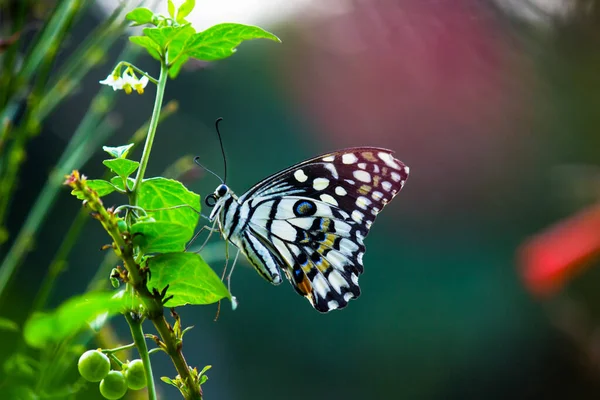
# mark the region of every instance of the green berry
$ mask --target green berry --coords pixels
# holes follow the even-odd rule
[[[133,390],[138,390],[143,388],[147,386],[144,366],[142,360],[136,359],[129,363],[124,371],[125,379],[126,377],[128,387]]]
[[[108,399],[113,400],[119,399],[124,396],[127,391],[127,383],[125,378],[122,372],[113,370],[109,372],[107,376],[101,381],[99,386],[100,392],[104,398]]]
[[[110,361],[106,355],[97,350],[89,350],[82,354],[78,362],[78,369],[82,377],[88,381],[93,382],[99,382],[105,377],[106,377],[110,370]]]
[[[121,232],[125,232],[128,231],[128,227],[126,222],[122,219],[120,219],[117,221],[117,225],[119,229]]]

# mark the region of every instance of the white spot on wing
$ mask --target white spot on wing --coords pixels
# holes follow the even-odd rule
[[[327,303],[327,307],[331,310],[333,310],[339,308],[339,303],[335,300],[331,300]]]
[[[364,254],[365,253],[361,252],[357,254],[357,259],[360,264],[364,263],[363,262],[363,258]]]
[[[378,191],[374,191],[372,194],[372,198],[376,201],[382,200],[380,199],[383,198],[383,193],[382,193]]]
[[[359,168],[364,169],[366,168],[366,163],[359,163],[358,166]]]
[[[313,188],[316,190],[324,190],[328,186],[330,182],[329,179],[325,178],[316,178],[313,182]]]
[[[327,255],[326,257],[327,259],[331,264],[334,268],[341,269],[347,264],[346,257],[345,258],[344,254],[339,251],[335,250],[331,250]]]
[[[301,168],[300,170],[295,171],[294,174],[295,179],[300,182],[305,182],[308,178],[308,177]]]
[[[339,186],[338,185],[335,189],[335,193],[339,196],[344,196],[348,193],[347,192],[343,187]]]
[[[353,172],[353,176],[358,180],[362,182],[368,183],[371,182],[371,177],[370,173],[367,172],[362,170],[357,170]]]
[[[338,203],[335,198],[328,194],[321,194],[320,197],[321,200],[326,203],[336,206],[338,206]]]
[[[371,204],[371,200],[363,196],[359,196],[356,201],[356,205],[360,208],[364,210],[366,210],[368,206],[369,205]]]
[[[400,174],[396,172],[392,172],[391,175],[392,179],[397,182],[398,182],[402,179],[401,178]]]
[[[351,217],[355,222],[360,223],[361,223],[364,216],[364,214],[357,210],[354,210],[351,215]]]
[[[337,292],[341,294],[342,288],[347,287],[348,287],[348,285],[346,281],[342,276],[337,270],[334,270],[329,274],[328,279],[331,285]]]
[[[404,169],[405,174],[408,175],[409,173],[409,167],[407,166],[405,166]]]
[[[347,303],[350,299],[354,298],[354,294],[351,292],[346,292],[344,295],[344,299]]]
[[[343,180],[349,184],[354,185],[355,183],[355,181],[350,179],[345,179]]]
[[[358,285],[358,276],[356,274],[352,273],[351,276],[351,280],[354,285]]]
[[[389,192],[391,190],[392,184],[389,182],[386,181],[382,182],[382,185],[383,189]]]
[[[334,161],[335,157],[335,156],[331,155],[333,156],[328,156],[321,159],[326,162],[330,162]]]
[[[339,177],[338,173],[334,165],[330,163],[326,163],[325,165],[324,163],[325,168],[329,170],[334,178],[336,179],[340,178]]]
[[[389,154],[383,152],[379,152],[378,155],[381,160],[387,165],[395,169],[401,169],[400,165],[396,163],[395,159]]]
[[[284,220],[274,220],[271,225],[271,229],[274,234],[284,240],[290,242],[296,241],[296,229]]]
[[[359,248],[358,245],[351,240],[350,239],[343,238],[340,242],[340,249],[345,252],[351,253],[351,254],[355,252]]]
[[[342,156],[342,162],[345,164],[351,164],[355,163],[358,159],[355,154],[351,153],[347,153]]]
[[[321,298],[325,298],[329,290],[328,289],[328,285],[325,279],[321,274],[317,274],[314,278],[312,282],[313,287],[316,292],[319,296]]]

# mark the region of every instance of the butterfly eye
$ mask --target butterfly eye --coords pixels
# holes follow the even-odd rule
[[[223,184],[219,186],[216,191],[217,196],[221,197],[225,196],[228,190],[227,186]]]
[[[209,194],[205,199],[205,204],[210,207],[212,207],[216,204],[217,200],[215,195],[213,194]]]

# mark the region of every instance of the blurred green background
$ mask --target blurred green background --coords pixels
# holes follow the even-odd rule
[[[600,396],[600,342],[598,338],[599,271],[590,267],[549,300],[530,295],[521,278],[516,253],[526,238],[598,200],[600,129],[600,1],[352,0],[333,2],[299,1],[293,13],[279,12],[275,1],[251,3],[267,15],[265,27],[282,38],[283,44],[259,41],[243,44],[233,58],[189,68],[167,86],[166,100],[178,99],[179,111],[160,125],[147,176],[157,175],[183,155],[198,156],[211,169],[221,172],[222,158],[212,123],[220,116],[232,189],[239,194],[268,175],[316,154],[351,146],[381,146],[395,150],[397,157],[411,167],[411,176],[402,192],[380,217],[368,237],[361,297],[342,311],[320,315],[286,283],[273,288],[244,262],[237,267],[231,287],[240,304],[236,312],[223,302],[219,320],[214,322],[216,306],[180,308],[184,323],[196,326],[186,337],[184,352],[190,365],[214,365],[204,389],[207,399],[564,399],[591,399]],[[9,232],[17,232],[52,167],[107,74],[125,42],[124,37],[107,56],[106,63],[87,74],[76,93],[54,111],[30,146],[8,222]],[[80,205],[63,189],[33,249],[0,306],[0,314],[23,323],[41,279]],[[52,296],[52,307],[84,290],[104,255],[98,249],[108,241],[99,224],[89,222],[70,258],[69,267]],[[121,145],[150,116],[155,88],[149,88],[144,96],[118,94],[113,118],[121,125],[105,145]],[[92,4],[74,25],[57,63],[103,19],[102,7]],[[189,188],[205,196],[219,183],[211,176],[200,173],[185,181]],[[236,2],[213,2],[223,21],[237,21]],[[161,354],[154,356],[155,376],[175,375],[169,359]],[[0,361],[9,355],[17,340],[12,333],[0,332]],[[92,178],[104,173],[99,151],[81,170]],[[117,317],[112,322],[123,343],[128,340],[127,326]],[[144,56],[136,64],[156,76],[156,61]],[[177,391],[159,382],[162,398],[179,398]],[[224,262],[215,252],[211,266],[220,273]],[[98,397],[95,384],[77,398]],[[202,2],[198,2],[197,17],[202,25]],[[3,256],[12,242],[0,246]]]

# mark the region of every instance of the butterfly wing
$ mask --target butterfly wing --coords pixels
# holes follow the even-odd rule
[[[324,312],[345,307],[350,299],[360,296],[358,277],[363,271],[364,239],[377,215],[402,188],[408,176],[409,168],[393,157],[391,150],[369,147],[346,149],[322,155],[302,162],[265,179],[240,197],[239,202],[249,210],[247,221],[248,232],[274,253],[286,276],[298,293],[306,297],[316,310]]]

